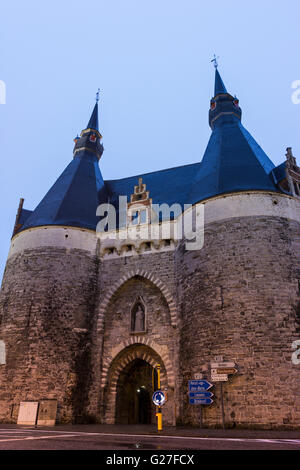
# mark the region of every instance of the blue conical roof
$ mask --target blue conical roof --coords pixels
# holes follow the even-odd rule
[[[226,88],[222,79],[218,71],[218,69],[216,69],[215,76],[215,96],[217,96],[219,94],[226,94],[227,92]]]
[[[76,144],[80,147],[74,158],[60,176],[33,212],[27,217],[21,230],[33,227],[48,225],[59,225],[79,227],[95,230],[98,220],[96,216],[96,211],[99,204],[107,200],[105,185],[100,170],[96,151],[91,146],[94,145],[96,149],[102,148],[100,144],[94,143],[89,147],[86,142],[89,138],[90,132]],[[98,107],[96,102],[89,124],[91,129],[98,130],[98,117],[97,113]],[[99,140],[98,136],[94,137]]]
[[[218,70],[216,70],[214,106],[210,112],[210,123],[213,131],[199,169],[193,182],[189,200],[191,204],[214,196],[232,192],[257,190],[278,191],[270,172],[276,167],[248,131],[243,126],[241,122],[241,111],[238,100],[234,98],[227,92]]]
[[[98,114],[98,102],[96,102],[91,116],[87,126],[87,129],[91,129],[99,131]]]
[[[97,222],[96,210],[101,201],[101,195],[104,196],[105,190],[103,179],[100,171],[97,156],[86,156],[77,157],[70,163],[23,225],[22,230],[33,227],[48,225],[59,225],[81,227],[95,230]]]
[[[216,127],[213,131],[199,169],[194,179],[189,199],[189,203],[195,203],[222,194],[243,191],[263,190],[272,191],[278,191],[269,174],[275,166],[254,139],[242,125],[240,122],[235,124],[226,124]]]

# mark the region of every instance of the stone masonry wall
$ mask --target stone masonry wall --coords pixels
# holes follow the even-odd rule
[[[225,361],[235,361],[240,371],[223,385],[226,425],[239,427],[300,428],[300,399],[299,366],[292,365],[292,342],[300,339],[300,223],[280,217],[252,216],[209,223],[205,228],[204,247],[199,251],[186,251],[183,242],[174,250],[102,259],[92,250],[47,246],[18,251],[8,259],[0,296],[0,339],[5,342],[7,353],[6,365],[0,365],[0,421],[16,422],[19,401],[50,398],[58,400],[58,422],[114,422],[118,377],[131,360],[143,358],[152,366],[162,359],[162,384],[168,387],[168,401],[164,409],[166,422],[199,426],[199,408],[188,404],[187,383],[198,372],[210,380],[209,363],[217,356],[223,356]],[[141,296],[146,306],[147,328],[143,335],[130,332],[130,311],[137,296]],[[203,410],[203,426],[221,426],[220,385],[214,386],[215,403]]]
[[[58,399],[58,421],[63,422],[72,422],[84,419],[87,393],[90,377],[90,333],[94,309],[98,270],[98,261],[83,250],[67,250],[63,248],[45,247],[23,251],[9,258],[4,275],[0,300],[0,338],[6,343],[7,357],[6,365],[0,365],[0,420],[16,422],[20,401],[50,398]]]
[[[176,253],[176,264],[178,276],[178,291],[182,320],[180,349],[181,391],[181,423],[198,426],[199,420],[199,406],[189,405],[186,393],[188,380],[194,378],[194,374],[204,372],[204,378],[210,379],[209,365],[215,356],[223,356],[225,361],[235,361],[239,369],[238,374],[230,377],[228,382],[223,384],[226,425],[234,427],[293,428],[300,429],[300,368],[292,364],[292,342],[299,339],[300,271],[300,224],[286,219],[262,216],[240,218],[206,225],[204,247],[199,252],[186,251],[182,242]],[[203,408],[203,426],[221,426],[220,384],[216,384],[212,390],[215,395],[215,404]]]
[[[169,399],[165,409],[166,418],[169,424],[175,424],[175,401],[178,409],[178,389],[174,387],[174,382],[178,383],[178,347],[179,343],[178,328],[172,324],[170,308],[168,301],[172,296],[172,303],[177,306],[177,297],[174,267],[174,250],[163,253],[123,257],[102,261],[100,266],[98,312],[102,310],[103,320],[95,324],[93,335],[93,385],[90,392],[90,412],[99,416],[102,422],[114,422],[115,416],[115,406],[116,395],[111,396],[108,392],[112,375],[112,371],[116,366],[115,360],[121,352],[131,345],[138,355],[138,350],[148,344],[148,357],[160,356],[166,362],[169,385],[168,395]],[[146,333],[134,335],[130,330],[130,314],[132,306],[138,296],[142,297],[146,307]],[[167,299],[163,293],[168,289]],[[102,305],[107,305],[103,312]]]

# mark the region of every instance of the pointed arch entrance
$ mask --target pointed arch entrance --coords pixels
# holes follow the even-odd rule
[[[132,344],[121,351],[111,363],[107,376],[108,379],[104,391],[104,422],[108,424],[118,423],[119,424],[155,424],[156,420],[155,413],[156,409],[152,402],[152,395],[157,386],[156,373],[156,367],[159,363],[161,367],[161,385],[162,389],[167,389],[168,385],[168,381],[167,372],[162,358],[149,346],[142,344]]]

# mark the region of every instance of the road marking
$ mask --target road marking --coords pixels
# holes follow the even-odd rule
[[[0,439],[0,443],[2,442],[6,442],[25,441],[31,440],[50,439],[52,438],[56,439],[74,437],[76,437],[76,435],[68,434],[66,435],[62,435],[56,436],[58,435],[52,436],[43,436],[31,437],[33,436],[28,437],[16,438],[4,439]]]
[[[286,439],[276,438],[272,439],[254,438],[242,438],[208,437],[181,436],[148,434],[144,435],[142,434],[134,435],[136,434],[114,433],[94,433],[96,432],[64,431],[47,430],[37,429],[17,429],[8,431],[8,432],[18,434],[19,432],[30,433],[28,432],[37,433],[59,434],[60,435],[50,436],[24,437],[21,438],[9,439],[11,441],[32,439],[70,437],[87,436],[98,436],[132,438],[140,438],[168,439],[210,441],[242,442],[247,443],[255,442],[258,443],[283,444],[300,445],[300,439]],[[3,433],[7,432],[5,429],[0,429],[0,436],[2,431]],[[5,442],[5,440],[0,440],[0,442]]]

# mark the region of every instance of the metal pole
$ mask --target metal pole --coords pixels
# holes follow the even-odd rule
[[[200,405],[200,417],[199,415],[200,419],[200,429],[202,429],[202,405]]]
[[[224,431],[225,429],[225,421],[224,406],[223,393],[223,389],[222,382],[220,382],[220,386],[221,400],[222,419],[222,425]]]
[[[161,388],[160,381],[160,364],[157,364],[157,368],[158,380],[158,390],[162,389]]]
[[[161,406],[158,406],[158,411],[156,415],[157,417],[157,421],[158,431],[162,431],[163,427],[162,420],[162,410]],[[158,382],[158,390],[161,390],[160,375],[160,364],[157,364],[157,368]]]

